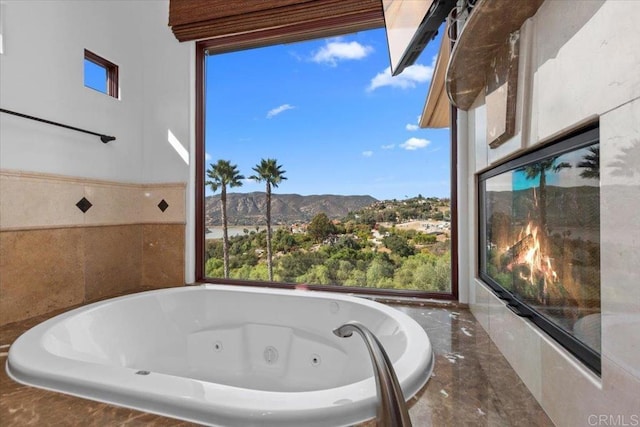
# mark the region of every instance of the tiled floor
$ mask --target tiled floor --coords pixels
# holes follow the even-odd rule
[[[553,424],[468,310],[438,306],[426,306],[422,307],[393,305],[413,318],[427,331],[433,346],[436,358],[434,372],[428,383],[410,402],[410,415],[414,426],[552,426]],[[0,375],[0,423],[3,427],[18,426],[188,426],[193,424],[159,416],[20,385],[12,381],[3,369]],[[8,347],[22,332],[51,316],[50,314],[0,327],[0,363],[5,364]],[[374,423],[364,423],[368,427]]]

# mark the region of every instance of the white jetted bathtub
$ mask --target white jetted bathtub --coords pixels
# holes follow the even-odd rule
[[[433,364],[431,344],[423,329],[408,316],[392,308],[368,300],[331,293],[209,285],[151,291],[99,302],[64,313],[29,330],[12,344],[6,368],[10,377],[21,383],[127,407],[210,425],[231,426],[334,426],[349,425],[375,417],[377,404],[376,388],[371,361],[363,340],[355,334],[349,338],[339,338],[331,332],[346,322],[355,320],[363,324],[377,336],[390,357],[406,399],[412,397],[430,378]]]

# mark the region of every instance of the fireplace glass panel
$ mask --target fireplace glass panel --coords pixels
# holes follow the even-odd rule
[[[572,140],[576,147],[566,142],[529,155],[480,176],[481,222],[480,274],[511,306],[524,305],[519,311],[541,317],[542,323],[561,331],[551,334],[562,343],[565,336],[575,348],[587,348],[587,353],[595,354],[599,362],[600,346],[600,256],[599,144],[583,135]]]

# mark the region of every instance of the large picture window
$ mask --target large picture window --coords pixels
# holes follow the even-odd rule
[[[452,242],[450,129],[419,129],[417,116],[423,107],[438,43],[422,55],[426,58],[398,77],[391,78],[384,30],[378,29],[340,37],[233,52],[209,51],[205,42],[198,43],[201,81],[199,135],[199,180],[198,281],[276,286],[427,297],[455,298],[457,289],[452,282]]]
[[[567,138],[486,172],[479,177],[480,213],[480,275],[516,313],[530,318],[595,371],[600,372],[600,207],[598,128],[595,128]]]

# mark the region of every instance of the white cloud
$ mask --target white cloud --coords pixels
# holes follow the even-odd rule
[[[371,157],[373,155],[373,151],[367,150],[369,151],[363,151],[362,154],[364,157]]]
[[[212,157],[209,153],[205,153],[205,159],[206,161],[210,161],[212,158]]]
[[[266,118],[270,119],[283,112],[287,110],[297,108],[289,104],[284,104],[271,110],[267,113]]]
[[[389,150],[394,148],[395,146],[395,144],[390,144],[386,145],[382,145],[381,148],[384,150]]]
[[[414,123],[408,123],[405,127],[406,130],[411,131],[415,131],[419,129],[420,129],[419,124],[421,119],[421,115],[418,115],[416,118],[416,122]]]
[[[357,60],[362,59],[369,55],[374,49],[370,46],[366,46],[354,41],[350,42],[344,42],[339,39],[334,39],[331,41],[327,41],[326,45],[321,48],[313,54],[311,61],[318,63],[327,63],[333,66],[335,66],[339,60]]]
[[[418,84],[426,82],[431,79],[434,69],[437,57],[434,57],[431,66],[415,64],[404,69],[400,75],[393,77],[391,74],[390,66],[371,79],[369,86],[366,91],[371,92],[380,87],[389,86],[404,89],[414,88]]]
[[[419,138],[411,138],[404,142],[405,143],[400,144],[400,147],[404,148],[406,150],[415,150],[427,147],[430,143],[428,140]]]

